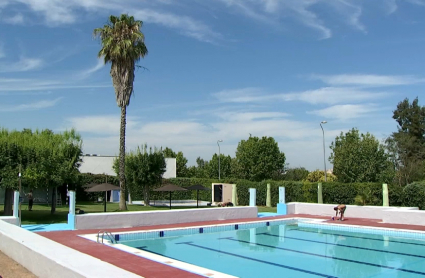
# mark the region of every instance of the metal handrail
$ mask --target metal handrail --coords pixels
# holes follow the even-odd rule
[[[117,243],[114,236],[111,232],[104,230],[100,230],[97,235],[97,242],[100,243],[104,244],[104,236],[106,235],[113,244],[116,244]],[[100,237],[100,233],[102,233],[101,238],[101,243],[99,240]]]

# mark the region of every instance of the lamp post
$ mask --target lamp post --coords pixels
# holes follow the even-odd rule
[[[224,141],[222,140],[218,140],[217,143],[219,149],[218,162],[218,167],[219,179],[220,181],[220,147],[219,143]]]
[[[324,130],[322,124],[326,124],[328,122],[326,121],[322,121],[320,124],[322,130],[323,136],[323,145],[324,161],[324,169],[325,179],[325,183],[327,180],[326,166],[325,151],[325,143]]]

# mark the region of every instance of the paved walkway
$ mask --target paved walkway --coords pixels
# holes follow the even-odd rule
[[[103,245],[87,240],[77,235],[98,233],[98,230],[78,230],[74,231],[40,232],[39,234],[45,237],[72,248],[117,266],[121,268],[147,278],[152,277],[167,277],[180,278],[203,277],[198,275],[191,273],[152,261]],[[263,221],[269,219],[283,219],[293,217],[299,217],[321,219],[326,219],[334,224],[355,225],[374,227],[382,227],[417,230],[425,230],[424,226],[394,224],[380,223],[380,219],[370,219],[348,218],[343,222],[330,220],[326,217],[307,215],[301,215],[274,216],[246,219],[199,222],[180,224],[161,225],[157,226],[140,227],[121,229],[107,229],[113,233],[128,231],[158,229],[165,229],[170,228],[220,224]]]
[[[37,277],[25,268],[4,254],[5,253],[0,252],[0,276],[4,278],[35,278]]]

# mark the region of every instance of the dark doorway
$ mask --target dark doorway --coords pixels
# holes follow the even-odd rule
[[[222,202],[222,189],[223,185],[221,184],[215,184],[214,187],[214,202]]]

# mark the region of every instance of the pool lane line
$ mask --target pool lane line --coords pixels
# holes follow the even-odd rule
[[[339,234],[332,233],[320,232],[320,234],[324,234],[337,236],[341,236],[353,238],[364,239],[379,241],[385,241],[384,239],[380,239],[365,237],[355,236],[351,235]],[[417,243],[412,243],[394,240],[387,240],[390,242],[405,244],[420,246],[425,246],[425,244]],[[310,233],[319,233],[316,231],[311,231],[303,230],[295,228],[296,229],[287,229],[290,230],[303,232]],[[321,228],[317,228],[318,229],[323,229]],[[375,234],[378,235],[382,235],[380,234]],[[388,236],[391,237],[395,237],[393,236]],[[412,240],[415,240],[413,237]],[[312,228],[312,229],[316,229],[316,228]]]
[[[182,244],[191,246],[215,252],[232,256],[261,263],[288,269],[292,270],[306,273],[318,276],[330,278],[338,278],[335,276],[329,275],[311,271],[298,268],[286,265],[271,262],[258,259],[233,253],[216,249],[200,245],[195,244],[192,242],[181,242],[175,244]],[[228,238],[224,238],[222,239],[226,239]]]
[[[381,250],[355,246],[342,244],[335,243],[331,243],[320,241],[299,238],[287,236],[282,236],[276,235],[269,233],[259,233],[256,235],[265,235],[275,237],[284,238],[302,241],[317,243],[328,245],[331,245],[345,247],[356,249],[371,251],[386,253],[398,255],[401,255],[414,257],[421,258],[425,258],[425,256],[412,254],[398,252]]]
[[[425,276],[425,272],[423,272],[394,267],[382,265],[371,263],[358,261],[350,259],[346,259],[337,257],[318,254],[297,250],[287,248],[271,246],[265,244],[255,243],[248,241],[234,239],[233,237],[228,237],[226,238],[221,238],[221,239],[239,242],[265,247],[286,251],[303,254],[320,257],[349,262],[354,263],[367,265],[371,266],[378,267],[395,270],[411,273],[417,274]]]

